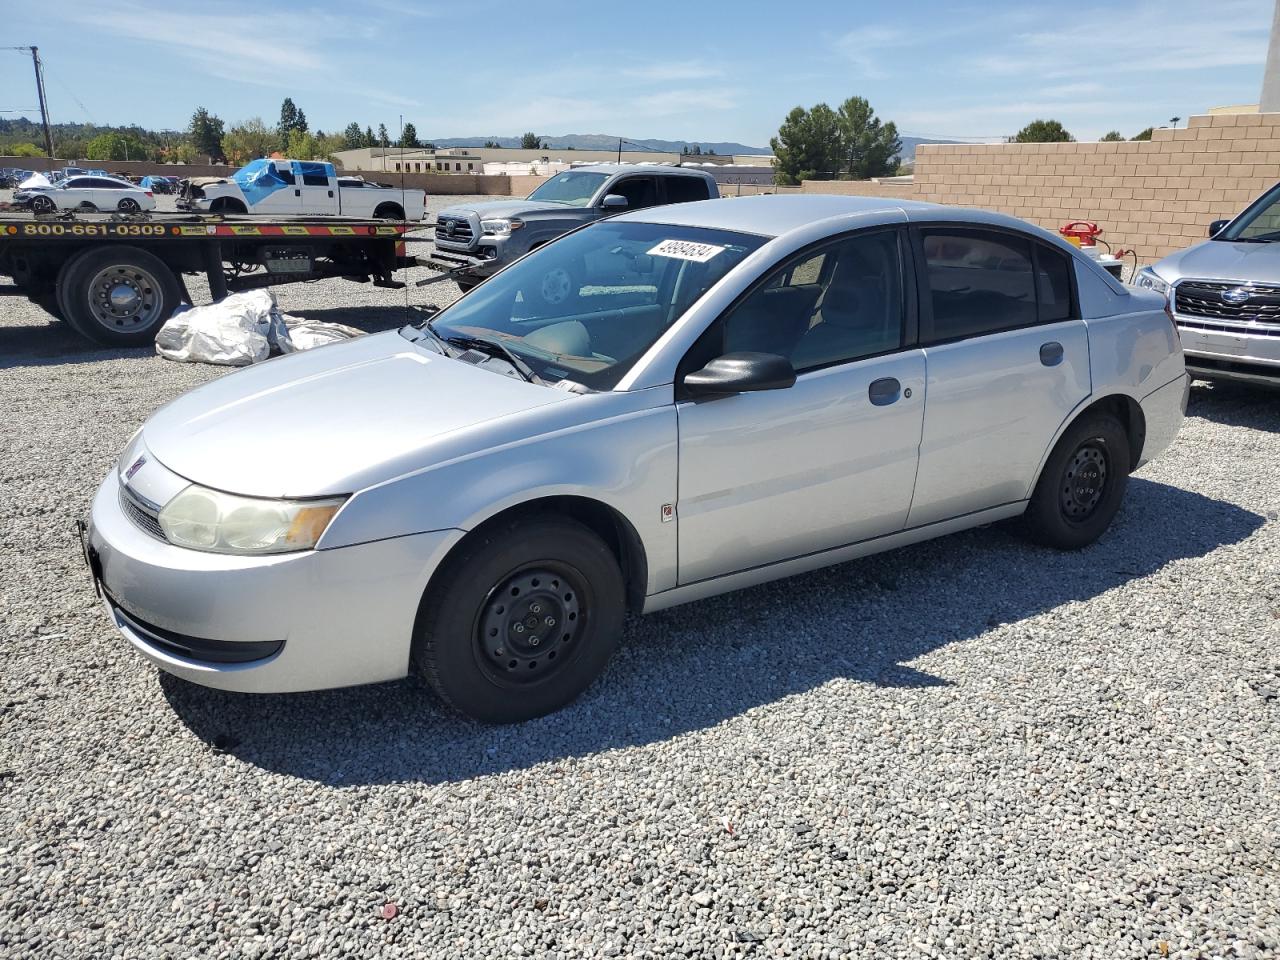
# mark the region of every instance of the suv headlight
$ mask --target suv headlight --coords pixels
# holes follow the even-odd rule
[[[482,233],[487,236],[504,237],[510,236],[513,231],[523,227],[523,221],[516,219],[507,219],[488,219],[480,221]]]
[[[1135,276],[1133,283],[1136,287],[1152,290],[1167,297],[1170,290],[1170,284],[1162,279],[1149,267],[1142,267]]]
[[[167,539],[175,545],[208,552],[245,555],[276,554],[313,549],[346,497],[299,501],[248,498],[220,492],[193,484],[185,488],[160,511],[158,519]]]

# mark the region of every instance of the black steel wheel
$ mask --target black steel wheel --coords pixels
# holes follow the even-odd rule
[[[1112,415],[1099,413],[1086,415],[1070,426],[1048,458],[1029,504],[1025,519],[1031,536],[1038,542],[1061,549],[1077,549],[1095,541],[1108,528],[1122,501],[1127,482],[1131,455],[1127,431]]]
[[[624,582],[615,555],[595,533],[571,519],[550,516],[519,519],[482,528],[462,543],[425,592],[414,633],[414,665],[443,699],[464,714],[488,722],[516,722],[549,713],[575,699],[604,670],[620,636],[625,604]]]

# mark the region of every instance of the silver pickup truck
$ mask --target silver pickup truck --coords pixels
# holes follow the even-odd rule
[[[718,198],[719,194],[714,177],[702,171],[659,165],[602,164],[578,167],[553,176],[523,200],[505,200],[447,208],[438,215],[431,261],[440,269],[454,271],[455,280],[464,292],[531,250],[582,225],[615,214],[660,205]],[[571,270],[559,264],[525,295],[541,305],[554,306],[577,294],[579,283]]]
[[[1234,219],[1214,221],[1209,228],[1209,239],[1138,271],[1134,284],[1164,294],[1181,337],[1187,371],[1197,380],[1228,380],[1280,388],[1280,184],[1261,196]]]

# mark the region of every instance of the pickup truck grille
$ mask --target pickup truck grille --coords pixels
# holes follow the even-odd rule
[[[437,241],[443,240],[448,243],[470,246],[474,238],[473,231],[470,223],[467,219],[459,217],[440,217],[437,222],[435,234]]]
[[[1216,322],[1210,327],[1261,333],[1254,324],[1280,324],[1280,286],[1269,284],[1248,284],[1214,281],[1190,280],[1177,283],[1174,308],[1178,317],[1194,317]]]

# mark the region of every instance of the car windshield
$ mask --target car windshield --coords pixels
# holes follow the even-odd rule
[[[614,388],[629,369],[696,300],[751,252],[767,241],[765,237],[713,229],[609,220],[583,228],[541,248],[492,277],[430,321],[431,331],[446,340],[486,339],[503,344],[545,381],[569,380],[600,391]]]
[[[585,207],[603,182],[608,178],[608,174],[596,172],[570,171],[555,176],[544,183],[529,195],[528,199],[533,200],[557,202],[580,207]]]
[[[1280,240],[1280,184],[1269,191],[1252,204],[1232,223],[1212,238],[1216,240],[1256,242]]]

